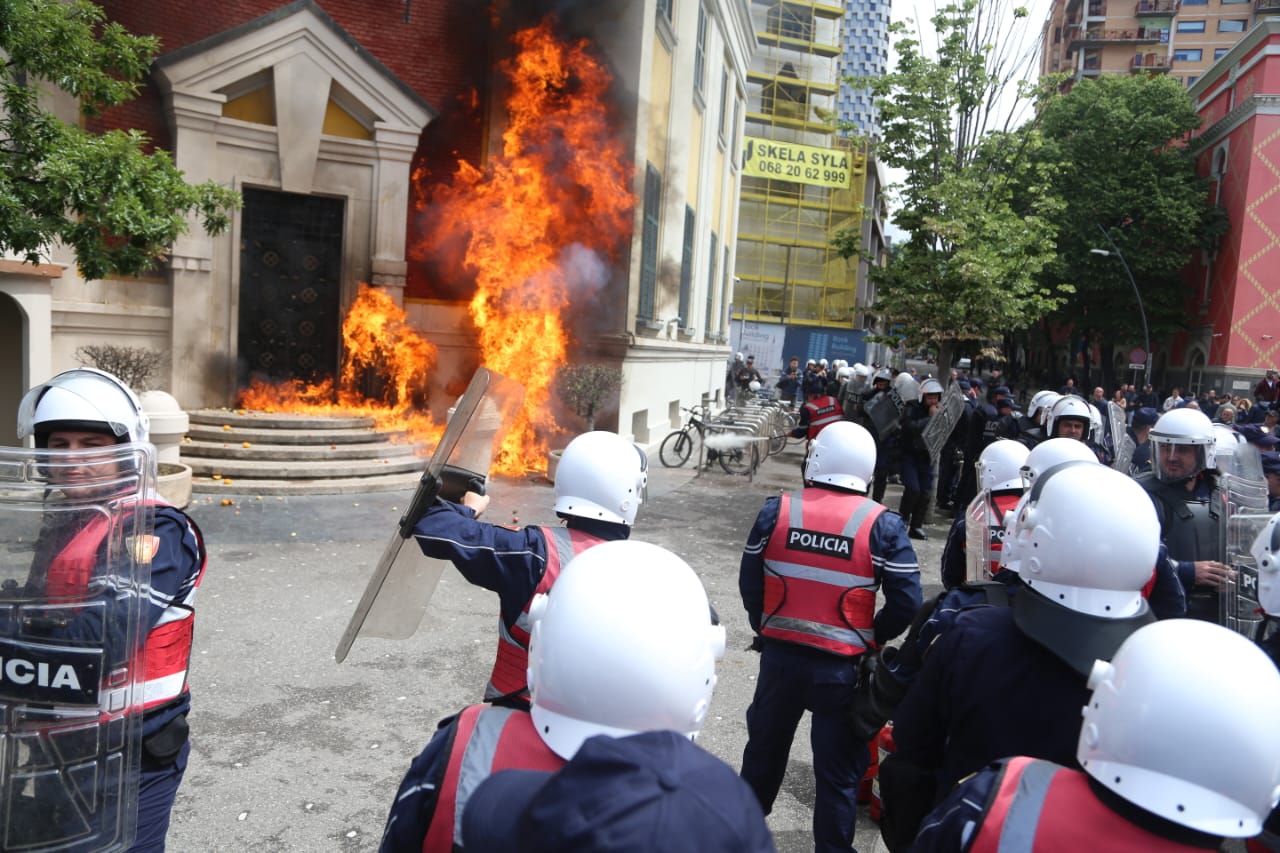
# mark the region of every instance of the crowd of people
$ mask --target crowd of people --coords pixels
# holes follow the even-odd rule
[[[445,719],[410,765],[390,805],[381,850],[774,851],[766,820],[787,772],[795,732],[808,712],[814,772],[813,841],[815,851],[852,850],[859,798],[873,748],[890,754],[878,763],[882,838],[890,851],[1175,851],[1219,848],[1227,838],[1249,839],[1252,851],[1280,850],[1280,730],[1271,719],[1280,699],[1280,519],[1267,500],[1276,435],[1266,421],[1221,423],[1181,398],[1166,410],[1045,389],[1032,394],[1024,414],[1000,378],[956,375],[950,382],[839,362],[798,371],[806,452],[796,489],[766,499],[743,538],[737,585],[759,662],[740,771],[695,745],[714,699],[727,633],[694,567],[666,549],[634,538],[649,476],[645,452],[613,432],[578,435],[564,450],[555,482],[555,524],[513,528],[481,521],[489,499],[477,490],[427,505],[411,531],[423,555],[451,561],[466,580],[498,596],[495,664],[473,703]],[[185,761],[192,604],[204,567],[204,544],[190,519],[145,492],[118,492],[141,467],[101,455],[146,445],[146,419],[131,392],[111,376],[82,370],[35,388],[20,407],[19,434],[36,436],[36,469],[48,472],[47,511],[76,492],[126,508],[117,524],[149,508],[160,521],[144,538],[114,535],[102,524],[49,526],[26,585],[4,583],[8,596],[28,608],[65,607],[61,619],[42,618],[15,635],[32,656],[55,640],[110,639],[87,601],[127,601],[126,567],[152,562],[151,579],[129,652],[147,672],[136,703],[144,756],[140,786],[113,794],[138,799],[138,844],[159,851]],[[948,498],[957,507],[938,569],[945,591],[926,602],[915,541],[947,446],[960,473]],[[23,829],[61,833],[73,816],[56,803]],[[881,504],[889,476],[903,479],[899,513]],[[58,788],[35,780],[14,794],[25,803]],[[91,713],[128,712],[122,706],[93,690]],[[89,668],[107,697],[124,675]]]

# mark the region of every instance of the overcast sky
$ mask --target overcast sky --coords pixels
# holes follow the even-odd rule
[[[941,0],[895,0],[892,9],[892,21],[905,23],[913,29],[919,29],[921,43],[928,49],[935,44],[930,20],[939,8],[947,4]],[[1050,7],[1050,0],[983,0],[990,4],[1002,4],[1009,12],[1011,32],[1014,22],[1011,10],[1017,6],[1025,6],[1029,12],[1019,52],[1030,51],[1034,49]],[[900,182],[903,176],[898,170],[888,170],[887,178],[890,184]],[[897,241],[902,233],[890,223],[886,223],[888,233]],[[890,66],[896,61],[896,51],[890,43]],[[890,200],[890,220],[897,206]],[[1009,103],[1007,110],[1013,110],[1013,104]],[[1028,116],[1022,115],[1019,120],[1025,120]],[[1031,68],[1032,73],[1036,73],[1036,67]]]

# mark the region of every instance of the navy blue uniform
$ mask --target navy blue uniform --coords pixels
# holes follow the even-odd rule
[[[469,582],[499,594],[501,620],[510,629],[532,598],[545,570],[548,551],[544,535],[536,526],[513,529],[478,521],[469,507],[440,499],[436,504],[430,507],[414,527],[414,537],[425,555],[451,561]],[[629,538],[630,528],[624,524],[570,517],[567,524],[571,527],[609,541]]]
[[[811,713],[811,741],[817,785],[813,818],[815,850],[849,850],[852,843],[858,785],[869,761],[866,743],[855,741],[848,722],[858,674],[858,660],[776,640],[764,639],[757,690],[747,713],[748,737],[741,774],[755,792],[766,814],[770,812],[785,775],[795,730],[806,709]],[[884,644],[905,630],[922,601],[918,563],[900,516],[886,511],[877,518],[870,532],[870,549],[875,576],[883,591],[886,602],[874,618],[875,643]],[[780,497],[767,499],[749,535],[740,564],[739,588],[751,628],[759,633],[764,602],[764,550],[778,522]]]
[[[398,789],[390,810],[379,849],[383,853],[420,853],[437,802],[439,781],[443,778],[453,732],[457,725],[458,715],[452,715],[440,721],[436,731],[422,751],[412,762]]]
[[[1086,679],[1052,653],[1021,633],[1015,626],[1012,608],[981,607],[960,612],[951,627],[931,645],[919,675],[897,709],[894,718],[895,758],[932,772],[937,784],[935,802],[960,779],[1002,756],[1027,755],[1074,767],[1081,709],[1089,697]]]

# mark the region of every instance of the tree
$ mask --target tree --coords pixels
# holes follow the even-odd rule
[[[1143,344],[1136,297],[1120,258],[1093,253],[1090,249],[1111,249],[1102,228],[1128,264],[1141,297],[1153,341],[1188,327],[1187,289],[1181,273],[1194,251],[1210,247],[1226,229],[1226,215],[1212,203],[1207,180],[1196,175],[1194,161],[1182,143],[1201,122],[1182,84],[1166,75],[1105,76],[1076,83],[1068,93],[1045,104],[1039,121],[1042,143],[1033,156],[1045,164],[1053,192],[1066,203],[1058,224],[1057,255],[1044,270],[1041,281],[1071,281],[1075,292],[1050,316],[1052,322],[1073,328],[1073,338],[1101,343],[1103,371],[1110,386],[1114,347]]]
[[[588,432],[595,429],[595,415],[609,394],[621,387],[622,373],[620,368],[599,364],[588,363],[576,365],[564,365],[557,374],[555,386],[558,394],[576,413],[586,419]]]
[[[1011,8],[1002,0],[965,0],[942,8],[931,22],[938,38],[931,56],[901,23],[891,28],[897,36],[898,66],[893,72],[870,81],[881,111],[882,138],[876,154],[889,167],[905,170],[895,223],[909,235],[887,267],[872,270],[878,296],[872,310],[880,316],[882,327],[919,344],[938,345],[941,364],[949,364],[957,342],[998,338],[1009,330],[1027,327],[1061,302],[1060,287],[1044,285],[1041,274],[1053,254],[1057,199],[1050,194],[1020,195],[1018,189],[1043,181],[1042,166],[1027,155],[1038,143],[1033,133],[1012,135],[1018,104],[1034,94],[1017,83],[1029,66],[1030,54],[1019,54],[1019,37],[1009,30],[1010,22],[1025,30],[1026,9]],[[853,248],[847,236],[836,244],[847,257]]]
[[[62,121],[40,104],[40,84],[49,83],[79,99],[82,114],[91,116],[136,97],[140,82],[159,47],[156,38],[131,36],[118,24],[104,21],[104,11],[87,0],[0,0],[0,56],[8,59],[0,68],[0,252],[17,254],[30,263],[39,263],[56,240],[70,247],[84,278],[95,279],[114,274],[136,274],[154,266],[177,237],[187,230],[186,215],[198,215],[208,234],[225,231],[240,194],[212,183],[187,185],[167,151],[145,152],[149,140],[137,131],[113,131],[98,135]]]

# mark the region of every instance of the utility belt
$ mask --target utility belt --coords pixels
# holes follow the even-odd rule
[[[173,718],[161,728],[143,740],[142,747],[142,767],[144,771],[165,769],[174,763],[189,739],[189,729],[186,711]],[[154,709],[146,715],[150,716],[162,713],[187,698],[185,692],[181,697]]]

